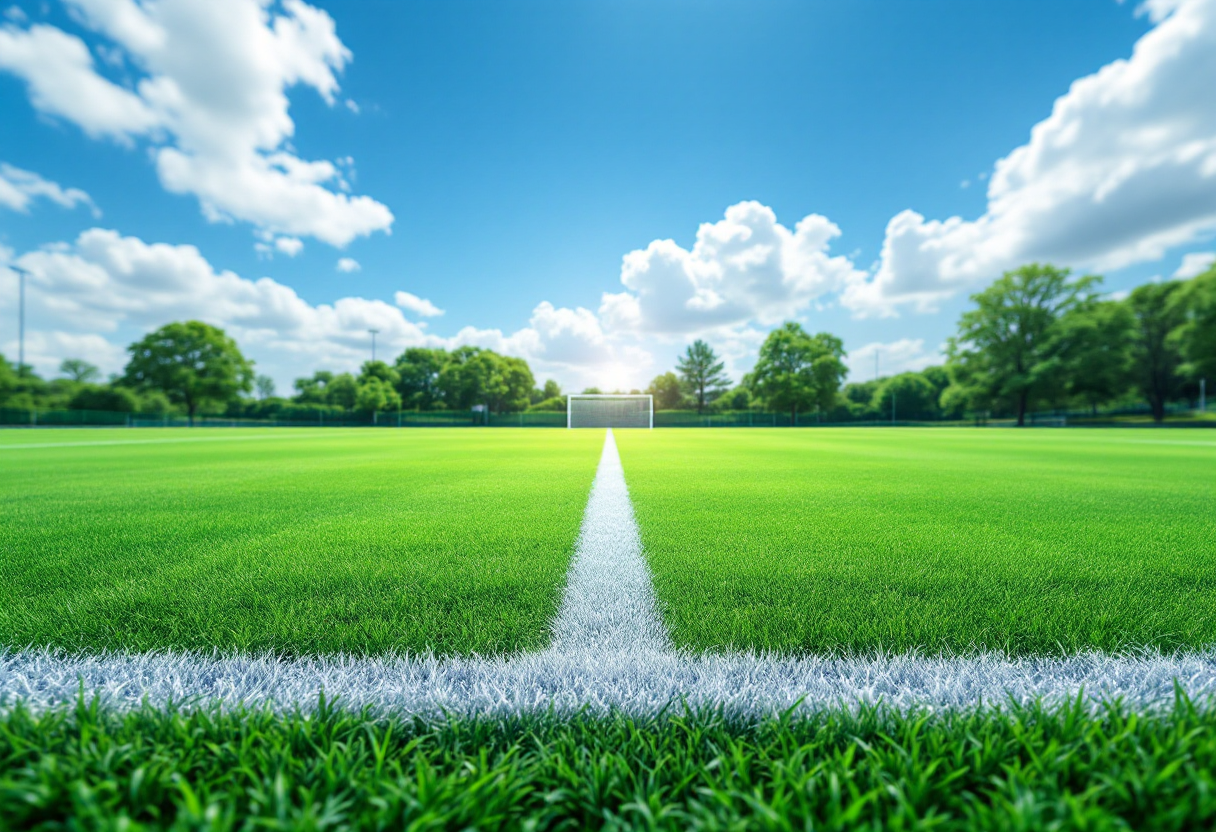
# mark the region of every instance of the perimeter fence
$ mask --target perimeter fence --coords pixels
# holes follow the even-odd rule
[[[332,409],[309,412],[293,408],[289,418],[247,418],[210,415],[194,417],[195,427],[399,427],[479,427],[566,428],[566,412],[544,411],[493,414],[482,411],[397,411],[368,414],[351,412],[335,414]],[[994,418],[984,413],[970,414],[963,420],[830,419],[816,413],[802,414],[744,411],[699,414],[694,411],[655,411],[654,428],[841,427],[1009,427],[1017,424],[1013,418]],[[179,414],[146,414],[88,410],[0,409],[0,427],[52,428],[57,427],[189,427],[190,419]],[[1100,412],[1057,410],[1027,414],[1027,427],[1216,427],[1216,412],[1202,412],[1179,406],[1170,408],[1168,420],[1162,425],[1153,422],[1147,408],[1132,407]]]

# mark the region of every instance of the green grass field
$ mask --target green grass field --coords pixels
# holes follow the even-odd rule
[[[495,653],[537,649],[545,646],[603,441],[601,431],[210,430],[78,430],[0,431],[0,645],[49,645],[71,649],[271,649],[288,654],[433,650],[442,654]]]
[[[146,704],[126,714],[87,701],[34,713],[9,701],[0,708],[0,829],[1041,829],[1193,829],[1216,825],[1216,702],[1178,697],[1172,710],[1073,702],[929,710],[811,708],[779,718],[729,719],[671,704],[659,717],[549,713],[429,721],[306,701],[301,712]],[[601,430],[212,430],[0,431],[0,646],[47,645],[86,652],[106,648],[271,649],[289,655],[433,650],[446,655],[530,651],[545,647],[604,438]],[[665,623],[677,645],[695,650],[768,649],[791,653],[917,649],[955,653],[988,647],[1025,655],[1130,647],[1199,648],[1216,643],[1216,447],[1206,431],[901,429],[616,431],[617,440]]]
[[[1198,648],[1216,643],[1216,439],[1201,431],[900,429],[766,430],[618,431],[617,441],[666,623],[678,645],[698,650],[749,648],[794,652],[905,650],[963,652],[985,647],[1022,655],[1145,646]]]
[[[1075,705],[933,715],[866,709],[859,714],[823,713],[799,720],[733,724],[709,714],[676,714],[654,719],[576,717],[460,720],[436,724],[373,717],[330,709],[311,714],[140,711],[122,716],[87,707],[38,715],[20,711],[0,716],[0,829],[328,830],[368,829],[913,830],[1176,830],[1212,828],[1216,818],[1216,710],[1197,709],[1182,700],[1173,710],[1139,715],[1116,706],[1093,713]]]

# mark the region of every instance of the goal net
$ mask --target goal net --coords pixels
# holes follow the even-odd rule
[[[653,397],[648,395],[581,394],[568,396],[568,428],[653,428]]]

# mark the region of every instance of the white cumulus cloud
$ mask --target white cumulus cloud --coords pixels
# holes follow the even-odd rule
[[[65,0],[78,19],[98,36],[110,39],[108,54],[121,49],[137,77],[132,88],[121,86],[101,74],[83,40],[54,26],[9,24],[0,28],[0,67],[26,80],[32,105],[47,115],[74,123],[91,136],[150,140],[160,181],[170,192],[195,195],[210,221],[247,221],[263,232],[290,237],[313,237],[339,247],[359,236],[390,230],[393,218],[389,208],[369,197],[348,195],[349,183],[339,167],[328,161],[309,161],[296,156],[289,143],[295,128],[286,91],[297,84],[313,88],[330,105],[337,101],[338,74],[352,58],[328,14],[299,0],[284,0],[280,7],[258,0]]]
[[[438,307],[428,299],[421,298],[411,293],[404,291],[398,291],[395,295],[395,304],[400,307],[423,317],[435,317],[444,315],[444,310]]]
[[[1179,267],[1173,274],[1174,279],[1188,279],[1204,272],[1216,262],[1216,252],[1195,252],[1185,254]]]
[[[670,240],[655,240],[646,248],[625,255],[620,278],[626,292],[604,293],[599,312],[609,330],[658,335],[689,334],[751,321],[770,325],[800,312],[820,296],[865,277],[846,256],[828,254],[830,241],[841,233],[837,226],[821,215],[807,215],[791,230],[778,222],[773,209],[752,200],[729,206],[722,221],[701,224],[691,251]]]
[[[864,381],[874,378],[877,356],[877,373],[881,377],[922,370],[926,367],[944,362],[944,357],[939,350],[926,350],[924,339],[905,338],[890,342],[871,342],[849,351],[845,364],[849,370],[849,381]]]
[[[339,272],[346,273],[353,273],[361,270],[361,265],[353,258],[344,257],[337,261],[336,267]]]
[[[1035,260],[1103,271],[1161,257],[1170,248],[1216,232],[1216,113],[1212,90],[1216,77],[1216,0],[1153,0],[1141,7],[1157,25],[1136,43],[1130,58],[1113,61],[1092,75],[1079,79],[1056,101],[1050,116],[1032,128],[1029,142],[998,161],[989,182],[987,211],[977,219],[929,220],[911,209],[890,219],[877,273],[869,280],[852,281],[842,301],[860,315],[893,314],[902,305],[931,311],[943,298],[992,279],[1002,271]]]
[[[24,213],[36,198],[45,198],[65,208],[72,208],[78,205],[88,206],[95,217],[100,216],[100,212],[89,195],[85,191],[75,188],[64,188],[52,181],[46,180],[36,173],[24,170],[5,163],[0,163],[0,206]]]
[[[556,376],[573,383],[603,383],[604,373],[638,372],[650,365],[650,354],[637,347],[612,345],[589,310],[556,308],[544,301],[535,308],[528,325],[514,332],[465,326],[450,337],[429,332],[427,324],[408,320],[401,307],[403,292],[396,294],[397,306],[378,299],[345,296],[330,303],[311,305],[289,287],[270,278],[248,279],[231,271],[215,269],[195,246],[151,243],[107,229],[95,228],[83,232],[72,243],[53,243],[13,259],[12,252],[0,248],[0,277],[15,281],[15,273],[2,264],[12,262],[28,271],[27,320],[33,323],[27,338],[29,360],[39,372],[53,374],[62,358],[83,357],[115,373],[125,361],[123,348],[144,332],[174,320],[198,319],[224,328],[258,364],[259,371],[272,375],[281,389],[289,389],[293,378],[319,368],[354,370],[370,355],[368,329],[378,329],[378,344],[390,354],[410,346],[453,347],[468,343],[528,359],[540,377]],[[0,291],[0,314],[7,318],[14,313],[15,292]],[[6,353],[15,352],[15,343],[0,344]]]

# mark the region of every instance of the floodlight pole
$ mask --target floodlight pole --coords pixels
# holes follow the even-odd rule
[[[372,362],[374,363],[376,360],[376,335],[378,334],[378,330],[374,329],[368,329],[369,333],[371,334],[372,344]]]

